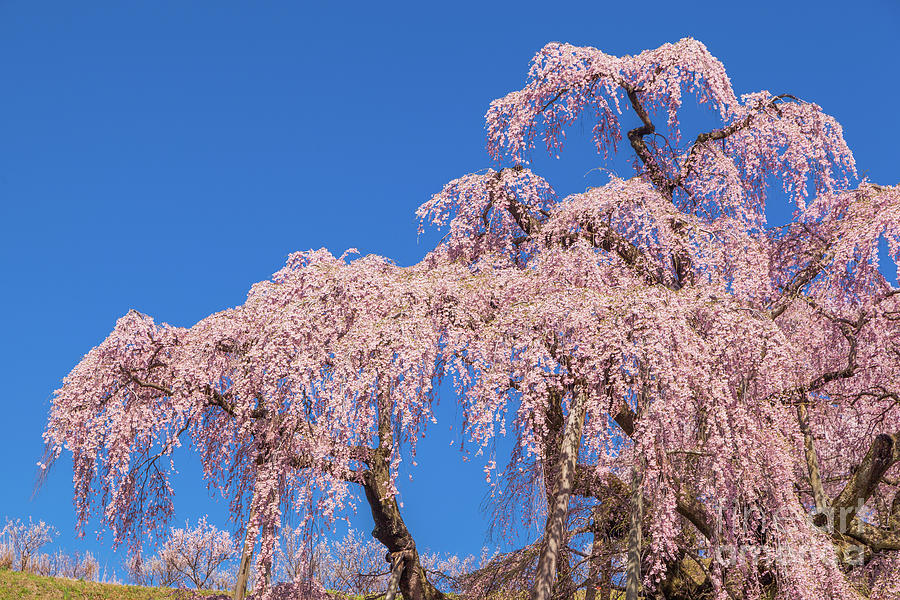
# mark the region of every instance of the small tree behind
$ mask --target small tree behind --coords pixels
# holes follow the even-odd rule
[[[131,581],[138,585],[156,587],[167,587],[178,584],[182,575],[174,568],[174,563],[162,561],[158,555],[145,560],[142,556],[136,554],[129,557],[126,566]]]
[[[310,548],[308,536],[299,528],[293,529],[287,525],[282,531],[279,561],[282,576],[289,581],[300,582],[312,576],[326,589],[347,594],[366,596],[381,594],[387,589],[391,566],[386,560],[387,548],[375,539],[352,529],[341,539],[330,542],[322,540]]]
[[[13,568],[18,564],[18,569],[23,571],[27,569],[29,559],[42,547],[51,542],[58,533],[56,529],[42,521],[35,524],[29,516],[27,525],[18,519],[11,521],[7,519],[4,527],[0,534],[2,541],[1,546],[11,550],[12,555],[11,559]]]
[[[194,528],[188,525],[184,528],[171,529],[169,536],[162,545],[155,556],[145,562],[139,554],[130,558],[128,564],[129,574],[133,581],[142,585],[179,586],[189,584],[198,589],[220,588],[223,581],[228,580],[223,568],[236,556],[235,545],[230,534],[217,528],[207,522],[206,517],[201,517]]]
[[[285,526],[282,531],[278,556],[278,564],[281,577],[289,582],[300,583],[314,578],[324,589],[341,594],[369,597],[383,595],[388,588],[391,571],[388,549],[374,538],[351,528],[342,539],[329,541],[323,538],[312,546],[308,533],[299,528]],[[421,564],[429,579],[447,590],[459,593],[464,589],[464,582],[476,568],[484,563],[487,556],[485,549],[480,562],[472,555],[462,558],[452,554],[429,552],[420,554]]]
[[[61,577],[89,581],[98,581],[100,576],[100,564],[91,552],[68,554],[59,549],[53,553],[32,554],[28,561],[27,570],[33,574],[49,577]]]
[[[206,517],[202,517],[194,528],[174,529],[159,554],[168,558],[179,572],[198,589],[205,588],[213,576],[221,567],[235,556],[235,545],[230,534],[207,523]]]

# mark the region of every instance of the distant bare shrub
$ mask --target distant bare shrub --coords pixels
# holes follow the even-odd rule
[[[302,531],[285,527],[281,536],[278,562],[282,578],[291,582],[318,581],[325,589],[356,595],[371,595],[386,591],[389,574],[389,565],[385,559],[387,550],[381,543],[371,537],[351,529],[342,540],[330,542],[320,541],[311,548]]]
[[[4,543],[0,545],[0,569],[12,569],[14,561],[14,554],[13,550],[11,546]]]
[[[123,582],[119,579],[114,570],[110,571],[105,564],[103,570],[98,580],[99,582],[107,584],[121,585]]]
[[[390,572],[390,564],[386,561],[387,548],[372,537],[352,529],[341,539],[330,542],[323,540],[311,545],[304,531],[286,526],[282,531],[278,555],[278,570],[282,579],[300,585],[309,585],[311,581],[320,588],[343,594],[368,597],[384,593],[387,588]],[[420,563],[427,573],[431,581],[450,591],[457,592],[465,588],[465,583],[473,572],[488,561],[488,554],[485,548],[479,561],[474,555],[463,558],[453,555],[424,552],[419,557]],[[284,586],[283,590],[295,589]]]
[[[233,570],[220,570],[214,573],[211,577],[208,584],[209,589],[218,590],[230,590],[234,588],[236,579],[236,570],[232,569]]]
[[[126,566],[128,575],[132,582],[138,585],[158,587],[166,587],[178,585],[183,575],[176,569],[174,562],[168,559],[160,558],[159,554],[145,560],[140,554],[129,557]]]
[[[34,574],[50,577],[60,577],[90,581],[97,581],[99,576],[99,563],[89,551],[82,554],[77,552],[71,555],[58,551],[51,554],[34,554],[28,562],[27,571]]]
[[[28,572],[43,576],[54,577],[58,576],[57,556],[48,554],[35,554],[29,561],[27,566]]]
[[[466,584],[473,573],[488,562],[489,556],[487,548],[483,548],[480,560],[472,555],[461,558],[457,555],[426,552],[420,555],[420,561],[431,581],[437,586],[444,590],[459,594],[466,590]]]
[[[89,551],[82,554],[76,552],[73,556],[63,563],[63,572],[62,576],[77,579],[81,579],[89,581],[96,581],[99,575],[99,563]]]

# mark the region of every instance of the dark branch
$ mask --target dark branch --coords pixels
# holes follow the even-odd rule
[[[681,186],[692,170],[696,155],[704,146],[706,142],[726,139],[732,135],[750,126],[752,119],[757,113],[751,112],[743,118],[724,127],[707,132],[699,134],[692,145],[684,164],[685,168],[673,184],[677,186]],[[788,94],[782,94],[772,98],[769,102],[759,104],[756,108],[757,112],[772,108],[777,110],[777,103],[782,100],[787,99],[799,101],[795,96]]]
[[[836,515],[846,515],[847,521],[851,521],[855,516],[858,507],[864,505],[875,492],[885,472],[900,460],[900,433],[878,435],[872,443],[869,450],[858,467],[854,471],[846,485],[832,504]]]
[[[641,121],[642,125],[629,131],[627,135],[630,143],[637,155],[645,166],[649,177],[656,187],[671,198],[676,182],[669,178],[658,163],[645,142],[644,136],[655,133],[655,128],[646,109],[640,101],[639,94],[643,91],[626,82],[622,82],[621,86],[626,92],[632,107]]]

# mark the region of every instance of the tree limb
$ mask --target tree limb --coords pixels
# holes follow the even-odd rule
[[[849,522],[854,520],[858,508],[864,505],[876,490],[885,472],[900,460],[900,433],[890,434],[880,434],[873,441],[869,450],[858,467],[854,471],[846,485],[832,504],[833,509],[840,515],[842,522]]]
[[[822,482],[817,454],[815,449],[813,436],[809,423],[809,417],[807,405],[804,401],[797,404],[797,414],[800,430],[804,438],[804,443],[805,455],[810,484],[812,489],[815,505],[818,513],[824,513],[828,505],[828,501],[824,491]]]
[[[621,86],[626,92],[632,106],[643,125],[628,131],[627,136],[633,149],[644,165],[651,180],[657,188],[671,198],[676,183],[667,176],[652,154],[643,138],[655,132],[655,128],[646,109],[641,103],[638,95],[642,90],[622,81]]]

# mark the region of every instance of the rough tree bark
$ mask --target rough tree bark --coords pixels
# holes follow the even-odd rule
[[[250,573],[250,569],[257,538],[256,532],[252,530],[251,525],[255,518],[255,509],[251,509],[251,513],[247,523],[244,542],[234,590],[232,596],[233,600],[244,600],[246,593]],[[255,492],[250,506],[254,507],[255,497]]]
[[[387,556],[391,556],[391,572],[387,589],[385,595],[385,600],[394,600],[399,587],[400,578],[403,571],[404,554],[403,552]]]
[[[611,600],[612,568],[612,560],[610,550],[608,546],[611,537],[609,529],[609,521],[611,517],[609,507],[604,504],[594,508],[592,512],[592,531],[593,537],[586,590],[584,600]]]
[[[641,471],[638,465],[635,466],[632,482],[632,498],[631,521],[628,539],[628,552],[626,574],[626,600],[637,600],[640,592],[641,576],[641,555],[643,508],[643,496],[641,486]]]
[[[531,595],[531,600],[549,600],[552,592],[552,586],[557,574],[557,561],[561,545],[564,538],[569,501],[575,482],[577,460],[585,417],[586,403],[583,391],[573,395],[573,402],[567,419],[558,461],[558,478],[554,493],[553,504],[548,507],[548,516],[544,539],[539,557],[534,588]]]
[[[874,493],[885,472],[900,460],[900,432],[892,435],[882,434],[876,436],[864,458],[832,505],[836,518],[846,519],[845,524],[852,522],[856,514],[857,507],[864,504]]]
[[[372,452],[367,462],[369,467],[362,475],[364,491],[371,510],[375,525],[372,535],[388,549],[388,561],[393,562],[396,557],[400,557],[399,589],[405,600],[445,600],[444,594],[435,588],[428,579],[425,570],[421,565],[414,541],[404,522],[395,496],[389,488],[390,474],[390,454],[393,443],[390,400],[385,393],[378,399],[378,446]]]
[[[897,491],[892,501],[891,510],[891,515],[889,521],[890,528],[895,531],[900,531],[900,491]]]
[[[553,507],[555,500],[560,468],[559,454],[562,447],[565,425],[565,417],[562,401],[564,396],[560,393],[554,392],[549,395],[546,419],[546,432],[543,438],[543,447],[545,453],[543,475],[545,498],[548,507]],[[569,565],[569,558],[566,550],[568,543],[568,531],[564,529],[563,536],[559,543],[560,551],[556,561],[557,567],[554,590],[557,595],[565,595],[567,590],[574,591],[576,586]],[[575,484],[577,487],[577,470]]]
[[[237,578],[233,595],[233,600],[242,600],[245,598],[249,577],[252,558],[256,540],[256,536],[247,531],[244,542],[241,560],[238,571]]]
[[[805,402],[800,402],[797,406],[797,412],[800,429],[804,437],[804,448],[808,471],[809,478],[814,497],[817,513],[824,514],[828,506],[827,499],[824,492],[824,487],[821,478],[817,454],[815,448],[814,440],[809,421],[808,409]]]
[[[389,465],[386,457],[379,455],[376,451],[376,455],[372,460],[371,468],[364,473],[364,488],[366,497],[370,506],[375,525],[372,535],[388,548],[389,557],[401,556],[401,570],[399,580],[399,589],[405,600],[444,600],[444,595],[430,583],[422,566],[413,539],[404,522],[395,497],[388,489],[389,473]]]

